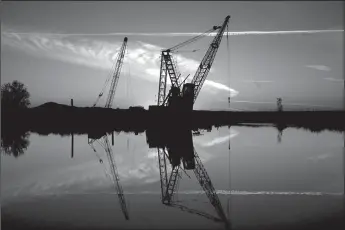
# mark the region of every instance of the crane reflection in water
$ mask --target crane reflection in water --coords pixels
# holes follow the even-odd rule
[[[178,126],[176,129],[168,130],[171,132],[165,132],[161,130],[147,130],[146,132],[147,142],[150,148],[157,148],[158,156],[158,164],[160,176],[161,190],[161,200],[162,204],[172,207],[180,208],[181,210],[198,215],[217,222],[223,222],[226,229],[230,229],[230,224],[224,212],[220,201],[210,178],[206,170],[193,145],[192,132],[190,129],[180,129]],[[198,210],[192,209],[186,206],[177,203],[174,195],[177,194],[179,182],[182,178],[182,171],[188,176],[186,171],[194,170],[193,171],[200,185],[204,191],[210,203],[214,208],[218,217],[212,215]],[[169,175],[169,169],[171,170]]]
[[[219,220],[210,215],[196,210],[193,210],[181,205],[177,205],[173,198],[177,190],[179,181],[182,175],[181,171],[192,170],[212,205],[215,209],[221,221],[225,223],[226,229],[230,229],[230,225],[225,215],[218,197],[206,170],[194,148],[190,126],[192,119],[191,113],[195,102],[211,68],[226,28],[227,28],[230,16],[226,16],[221,26],[214,26],[206,32],[174,46],[161,52],[161,59],[160,74],[158,92],[158,100],[156,106],[150,106],[149,109],[160,119],[168,113],[173,114],[177,118],[166,124],[168,132],[162,130],[156,125],[150,130],[146,130],[148,144],[150,148],[157,148],[161,188],[161,200],[164,205],[181,208],[183,210],[203,216],[215,220]],[[204,37],[212,32],[218,30],[199,66],[191,82],[186,84],[185,82],[189,75],[181,82],[181,75],[178,69],[178,64],[172,55],[181,48]],[[171,82],[171,87],[167,95],[167,78],[168,74]],[[171,174],[168,176],[167,158],[171,166]]]

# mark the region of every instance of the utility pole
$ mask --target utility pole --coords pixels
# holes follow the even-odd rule
[[[114,146],[114,131],[112,131],[112,146]]]
[[[71,158],[75,157],[74,156],[74,133],[72,130],[71,141]],[[71,99],[71,107],[73,107],[73,99]]]

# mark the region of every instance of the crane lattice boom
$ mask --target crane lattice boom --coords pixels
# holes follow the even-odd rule
[[[191,83],[195,85],[194,90],[194,98],[193,103],[194,103],[199,93],[206,78],[214,60],[216,54],[221,42],[223,35],[224,32],[230,18],[230,16],[227,16],[224,21],[217,34],[214,39],[210,45],[195,74],[193,78]]]
[[[122,45],[118,56],[116,62],[116,64],[112,80],[108,96],[106,101],[105,108],[111,108],[115,93],[119,78],[122,66],[125,53],[127,45],[127,37],[125,37]]]

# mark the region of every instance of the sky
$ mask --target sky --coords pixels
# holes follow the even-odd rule
[[[115,58],[125,36],[128,36],[128,46],[112,108],[126,108],[140,104],[146,108],[157,101],[159,73],[159,57],[161,48],[169,48],[217,25],[221,24],[227,15],[231,16],[229,23],[229,37],[224,36],[210,72],[194,106],[195,109],[228,110],[228,97],[231,96],[231,108],[237,110],[260,110],[276,108],[276,98],[281,97],[285,108],[295,106],[301,109],[310,108],[341,108],[343,104],[344,77],[343,70],[344,29],[343,14],[343,2],[198,2],[130,2],[2,2],[1,43],[1,84],[18,80],[26,85],[31,95],[32,107],[50,101],[65,104],[69,104],[72,97],[76,106],[90,106],[94,103],[106,80],[112,73]],[[214,37],[208,36],[192,45],[181,48],[176,56],[183,78],[190,74],[189,81],[193,76],[209,45]],[[106,98],[106,92],[99,105],[104,106]]]

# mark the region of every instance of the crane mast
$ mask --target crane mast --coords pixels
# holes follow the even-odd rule
[[[161,55],[161,60],[160,77],[159,82],[158,97],[157,104],[158,106],[162,106],[166,97],[166,88],[167,74],[167,70],[165,62],[163,55]]]

